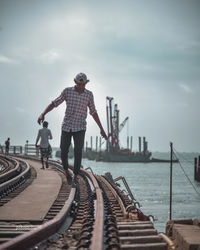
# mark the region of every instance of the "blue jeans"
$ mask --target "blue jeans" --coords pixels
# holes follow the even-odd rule
[[[67,170],[69,165],[68,164],[68,156],[69,148],[71,144],[71,139],[73,136],[74,146],[74,174],[78,174],[81,166],[82,155],[83,145],[84,147],[85,130],[80,130],[82,131],[74,132],[70,132],[62,131],[61,138],[60,149],[61,147],[61,158],[62,164],[64,169]]]

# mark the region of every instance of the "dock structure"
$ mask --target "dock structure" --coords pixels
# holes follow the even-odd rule
[[[36,147],[35,144],[30,144],[26,143],[24,146],[12,145],[9,147],[9,154],[20,154],[31,155],[35,155],[39,156],[40,152],[39,151],[39,147]],[[6,152],[5,147],[6,146],[1,146],[0,149],[0,153],[4,153]]]
[[[167,222],[166,227],[166,235],[172,239],[174,243],[175,249],[188,250],[199,250],[200,248],[200,219],[196,219],[192,220],[188,220],[171,220]]]
[[[23,147],[21,146],[13,145],[15,146],[10,146],[9,149],[9,153],[18,154],[22,154],[23,152]],[[5,147],[6,146],[1,146],[0,149],[0,153],[5,153],[6,152]]]
[[[200,182],[200,156],[197,157],[199,158],[195,158],[194,161],[194,180]]]
[[[151,216],[147,216],[141,212],[139,204],[135,199],[124,178],[120,177],[113,179],[109,172],[103,176],[98,176],[93,173],[85,173],[87,169],[80,170],[88,176],[94,174],[93,178],[101,186],[91,188],[91,191],[84,189],[91,186],[85,183],[86,179],[85,180],[81,174],[78,178],[79,182],[77,190],[85,190],[87,196],[90,191],[92,199],[85,198],[80,200],[84,204],[80,205],[80,214],[74,205],[70,205],[66,214],[75,214],[80,222],[75,221],[72,225],[69,231],[76,230],[75,234],[82,232],[84,237],[85,231],[85,225],[81,225],[83,221],[92,223],[95,220],[87,216],[83,219],[83,211],[88,210],[92,215],[94,211],[100,211],[104,206],[105,212],[105,216],[108,216],[110,226],[109,231],[104,235],[109,235],[107,242],[111,237],[110,245],[121,246],[117,249],[135,249],[140,250],[144,249],[183,250],[200,250],[200,219],[176,220],[171,220],[166,223],[166,233],[158,233],[150,219]],[[5,199],[5,193],[9,193],[8,190],[2,191],[0,214],[0,226],[4,234],[5,225],[8,221],[16,223],[15,230],[17,229],[17,234],[22,234],[24,229],[30,224],[30,230],[37,227],[40,228],[39,223],[44,221],[52,217],[61,205],[70,200],[68,196],[70,190],[74,190],[74,196],[77,186],[74,187],[70,184],[66,182],[66,178],[55,172],[55,167],[59,162],[51,160],[51,166],[45,171],[40,169],[41,165],[36,149],[32,152],[34,144],[27,144],[24,153],[20,154],[16,152],[10,155],[11,158],[25,160],[35,173],[33,184],[26,187],[26,189],[13,199],[9,200],[7,196]],[[97,191],[104,194],[100,200],[106,204],[101,204],[101,209],[94,208],[97,201]],[[200,156],[195,162],[196,178],[200,171]],[[117,184],[117,180],[122,180],[127,192],[124,193]],[[81,237],[79,240],[75,239],[73,244],[82,244]],[[66,235],[65,240],[71,240],[71,235]],[[8,249],[3,247],[0,239],[0,249]],[[42,228],[46,235],[47,228]],[[13,207],[18,208],[13,213]],[[91,211],[87,209],[87,206],[91,207]],[[27,220],[29,224],[22,224]],[[63,195],[63,189],[67,192]],[[9,155],[4,158],[10,159]],[[32,205],[33,200],[35,207]],[[21,223],[19,228],[18,222]],[[5,241],[4,237],[1,241]],[[61,169],[62,172],[62,165],[60,165]],[[66,202],[63,198],[66,197]],[[91,203],[89,206],[89,199]],[[71,217],[67,219],[71,220]],[[96,249],[95,247],[90,249]]]
[[[22,170],[23,172],[27,167],[31,173],[32,182],[29,182],[25,188],[13,195],[13,187],[12,180],[9,179],[9,187],[5,184],[0,186],[0,191],[2,195],[0,198],[0,250],[17,249],[27,249],[34,247],[41,249],[49,247],[53,249],[89,249],[93,250],[112,249],[130,249],[141,250],[145,249],[152,250],[168,250],[167,242],[163,239],[154,227],[153,223],[148,216],[143,213],[132,195],[132,200],[116,185],[116,181],[110,175],[102,176],[97,175],[82,168],[76,183],[71,183],[67,180],[61,164],[56,161],[50,160],[48,168],[42,171],[40,162],[37,156],[24,155],[6,156],[5,160],[10,161],[14,165],[24,164]],[[70,171],[72,175],[73,166],[70,166]],[[55,236],[53,242],[49,237]],[[29,181],[28,177],[25,183]]]

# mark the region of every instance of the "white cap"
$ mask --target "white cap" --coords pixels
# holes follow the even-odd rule
[[[79,84],[80,83],[85,83],[85,84],[90,81],[88,80],[86,74],[82,73],[80,73],[76,75],[75,80],[74,78],[75,83]]]

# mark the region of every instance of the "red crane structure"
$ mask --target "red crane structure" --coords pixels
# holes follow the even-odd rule
[[[117,104],[114,104],[114,108],[112,107],[112,103],[114,99],[113,97],[106,97],[106,101],[107,101],[106,105],[107,123],[108,134],[107,149],[110,152],[118,151],[120,149],[119,142],[119,134],[125,125],[129,118],[130,117],[126,117],[124,121],[119,125],[119,110]]]

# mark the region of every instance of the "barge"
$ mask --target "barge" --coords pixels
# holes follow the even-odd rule
[[[148,143],[145,137],[143,137],[143,144],[142,141],[142,137],[140,136],[138,137],[139,141],[139,152],[132,152],[133,137],[127,137],[127,148],[125,149],[120,148],[119,134],[125,125],[129,118],[127,116],[121,124],[119,122],[119,109],[116,103],[113,108],[113,97],[106,97],[107,104],[106,106],[108,138],[106,142],[106,150],[102,151],[100,146],[100,150],[97,149],[98,142],[96,137],[96,150],[92,150],[92,137],[91,140],[91,149],[86,146],[86,150],[84,152],[84,157],[93,160],[107,162],[134,162],[138,163],[163,162],[170,162],[170,159],[163,159],[153,158],[151,153],[148,149]],[[178,160],[174,158],[173,162],[178,162]],[[101,140],[100,143],[101,146]]]

